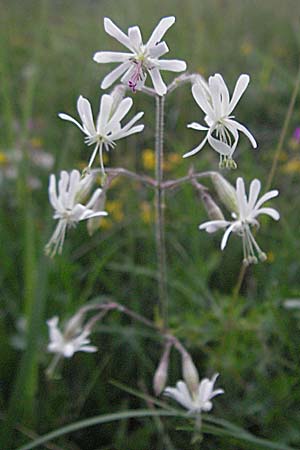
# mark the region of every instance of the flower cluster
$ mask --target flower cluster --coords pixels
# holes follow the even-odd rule
[[[175,18],[171,16],[162,18],[145,44],[139,26],[130,27],[126,35],[108,18],[104,18],[104,28],[107,33],[127,48],[129,52],[101,51],[95,53],[93,59],[98,63],[118,63],[117,67],[105,76],[101,84],[101,89],[107,89],[121,77],[121,84],[110,93],[104,93],[100,98],[99,114],[94,118],[90,101],[81,94],[77,99],[77,109],[80,121],[65,113],[59,113],[59,117],[76,125],[84,135],[84,143],[93,147],[87,165],[82,174],[77,170],[61,171],[58,181],[53,173],[49,178],[49,199],[54,211],[53,218],[58,221],[55,230],[46,247],[46,252],[51,256],[62,252],[67,229],[76,227],[79,222],[89,219],[88,230],[91,235],[97,226],[94,219],[106,215],[105,202],[108,189],[114,177],[114,170],[150,185],[159,191],[189,179],[201,192],[201,197],[210,220],[200,225],[200,229],[212,234],[220,229],[226,229],[221,242],[221,250],[225,249],[230,233],[241,236],[245,265],[266,259],[266,255],[260,248],[252,232],[253,227],[259,227],[259,216],[265,214],[278,221],[280,217],[278,211],[262,205],[279,194],[277,190],[272,190],[259,197],[262,183],[256,178],[250,184],[249,196],[246,195],[244,179],[238,176],[235,188],[219,174],[209,172],[221,202],[231,211],[232,220],[225,220],[223,213],[206,188],[202,186],[190,172],[187,177],[162,183],[164,165],[162,148],[163,136],[163,101],[161,97],[172,91],[182,77],[188,78],[192,85],[192,96],[204,114],[205,126],[197,122],[188,123],[188,128],[207,133],[201,143],[183,155],[184,158],[197,154],[208,143],[220,156],[219,168],[237,168],[233,156],[242,133],[248,138],[253,148],[258,147],[255,138],[247,128],[235,119],[233,112],[251,80],[248,74],[240,74],[231,97],[223,77],[217,73],[206,80],[200,75],[180,75],[168,88],[161,76],[161,71],[181,72],[186,70],[186,62],[175,59],[160,59],[170,50],[163,38],[167,31],[175,22]],[[199,375],[190,355],[175,337],[159,329],[147,319],[142,318],[141,322],[157,330],[165,341],[165,348],[153,380],[153,387],[156,395],[163,394],[175,400],[200,420],[202,411],[207,412],[213,408],[212,399],[224,393],[223,389],[214,389],[218,374],[199,380]],[[133,99],[125,96],[128,89],[132,92],[143,91],[156,96],[157,104],[157,153],[151,157],[151,150],[144,150],[144,166],[149,169],[156,165],[156,179],[134,173],[124,169],[104,169],[103,152],[114,148],[119,140],[143,131],[145,126],[138,122],[145,113],[137,112],[125,125],[123,121],[133,106]],[[58,326],[59,320],[57,316],[47,321],[50,340],[47,351],[55,353],[54,362],[50,367],[50,373],[59,358],[71,358],[75,352],[94,352],[98,349],[91,345],[89,337],[93,325],[108,311],[114,309],[128,313],[134,320],[142,316],[114,302],[106,305],[84,307],[68,321],[62,332]],[[182,359],[182,380],[178,381],[175,387],[166,387],[170,352],[173,346],[180,352]],[[101,172],[101,188],[93,189],[96,174],[91,169],[98,155]],[[84,314],[92,309],[102,310],[84,325]],[[163,215],[162,197],[156,195],[158,217]],[[152,79],[153,89],[145,86],[147,75]],[[163,234],[161,223],[157,220],[157,235]],[[160,257],[160,269],[165,269],[164,257]],[[158,246],[164,241],[159,235]]]

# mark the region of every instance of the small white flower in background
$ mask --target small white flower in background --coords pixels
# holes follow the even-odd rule
[[[237,212],[232,212],[233,221],[221,220],[216,220],[205,222],[199,226],[200,230],[205,230],[210,234],[222,228],[227,228],[221,242],[221,250],[224,250],[231,232],[237,233],[242,238],[244,259],[243,261],[246,265],[257,262],[256,254],[261,261],[266,260],[266,255],[259,247],[251,231],[251,227],[260,225],[257,219],[260,214],[265,214],[271,217],[275,220],[279,220],[280,216],[279,212],[272,208],[262,206],[265,202],[279,195],[278,190],[272,190],[266,193],[258,200],[258,198],[261,188],[261,184],[259,180],[255,179],[251,181],[248,200],[245,191],[244,181],[240,176],[236,182]]]
[[[65,171],[61,171],[60,178],[58,182],[58,195],[56,185],[56,176],[51,174],[49,184],[49,200],[54,209],[54,213],[53,218],[59,221],[52,236],[45,248],[47,254],[54,256],[57,252],[61,253],[67,228],[75,227],[80,221],[99,216],[106,216],[108,212],[102,211],[95,211],[94,208],[97,201],[101,194],[102,190],[97,188],[85,206],[81,202],[90,190],[93,179],[93,175],[87,175],[81,179],[79,171],[73,170],[70,174]]]
[[[59,320],[56,316],[47,321],[49,332],[50,341],[48,345],[48,352],[55,353],[63,357],[70,358],[74,355],[74,353],[79,351],[86,352],[97,352],[97,347],[89,345],[90,341],[88,337],[90,333],[88,330],[82,330],[79,321],[76,326],[76,324],[71,322],[77,319],[76,315],[68,321],[63,332],[59,331],[58,324]]]
[[[230,99],[228,90],[223,78],[219,73],[209,78],[208,84],[201,79],[193,85],[192,92],[194,99],[206,115],[204,119],[207,125],[206,127],[196,122],[189,123],[187,127],[200,131],[206,131],[207,133],[205,137],[197,147],[183,155],[184,158],[194,155],[200,151],[204,146],[208,142],[214,150],[220,154],[220,167],[236,168],[236,164],[232,158],[232,156],[237,146],[239,138],[239,132],[244,133],[248,138],[255,149],[257,144],[253,136],[245,126],[234,120],[234,116],[231,115],[234,109],[247,87],[250,80],[249,75],[242,74],[237,81],[231,100]]]
[[[182,381],[178,381],[175,388],[167,387],[164,392],[165,395],[171,397],[179,403],[191,413],[199,413],[202,411],[207,412],[211,410],[213,406],[211,400],[216,396],[224,393],[224,389],[218,389],[214,390],[214,385],[219,374],[215,374],[211,380],[205,378],[199,383],[197,391],[191,393],[188,388],[186,383]]]
[[[80,130],[86,135],[85,142],[89,145],[97,144],[91,156],[88,166],[90,169],[99,150],[101,170],[104,175],[104,169],[102,153],[104,147],[107,151],[115,146],[115,141],[119,140],[132,134],[140,132],[144,129],[144,125],[132,126],[144,115],[143,111],[137,114],[122,128],[120,123],[131,108],[133,104],[132,99],[128,97],[123,99],[116,105],[116,96],[105,94],[101,97],[99,114],[95,126],[90,102],[85,97],[79,96],[77,103],[77,109],[82,122],[82,125],[69,115],[62,113],[58,114],[60,118],[71,122],[77,125]]]
[[[186,70],[186,62],[179,60],[158,60],[162,55],[166,54],[169,50],[165,42],[161,40],[166,32],[175,23],[175,17],[165,17],[160,20],[146,44],[143,44],[141,32],[139,26],[133,26],[128,29],[128,36],[122,31],[108,18],[104,18],[104,27],[106,32],[113,37],[130,50],[130,53],[102,51],[95,54],[93,59],[98,63],[122,63],[106,76],[102,81],[101,88],[105,89],[111,86],[118,78],[122,76],[121,81],[129,86],[132,91],[135,92],[144,86],[146,78],[148,72],[151,78],[156,93],[161,96],[167,93],[167,88],[160,74],[160,70],[168,70],[174,72],[180,72]]]

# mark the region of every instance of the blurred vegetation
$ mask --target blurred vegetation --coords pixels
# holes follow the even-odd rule
[[[113,66],[94,64],[92,54],[99,50],[117,50],[121,48],[103,29],[103,17],[108,16],[124,29],[138,23],[146,40],[161,16],[175,15],[178,21],[169,31],[166,39],[170,48],[170,58],[186,59],[190,73],[197,71],[206,77],[220,71],[232,90],[239,73],[250,73],[251,83],[236,111],[239,120],[247,125],[259,142],[259,149],[254,151],[242,136],[237,153],[238,170],[223,173],[234,183],[238,174],[248,181],[257,176],[266,184],[298,71],[300,44],[300,7],[298,0],[201,0],[172,1],[36,0],[2,0],[0,20],[0,143],[1,203],[0,214],[1,358],[1,381],[0,402],[2,419],[13,426],[13,434],[2,437],[11,448],[16,448],[34,436],[86,417],[146,406],[144,401],[135,398],[110,383],[113,379],[137,389],[150,389],[153,374],[162,350],[158,340],[129,320],[114,313],[97,330],[92,340],[100,349],[95,355],[77,354],[63,365],[60,380],[49,382],[43,373],[51,358],[45,351],[48,338],[45,320],[55,314],[66,320],[84,303],[97,298],[110,297],[151,318],[157,297],[154,228],[153,192],[127,179],[120,179],[108,193],[107,210],[111,213],[94,236],[88,239],[84,223],[69,232],[62,256],[49,261],[42,253],[54,227],[47,194],[49,172],[83,167],[89,156],[80,131],[56,118],[59,111],[76,116],[76,100],[80,93],[90,99],[95,112],[98,108],[101,79]],[[299,183],[300,165],[300,143],[293,133],[300,124],[299,97],[295,106],[272,185],[280,190],[280,197],[274,201],[282,216],[279,223],[264,222],[257,238],[262,248],[268,252],[268,262],[250,268],[247,272],[239,296],[233,296],[242,260],[240,241],[232,236],[225,253],[219,251],[220,235],[208,236],[196,228],[207,217],[192,185],[167,193],[166,226],[171,329],[190,349],[202,377],[220,371],[219,385],[226,391],[215,403],[213,413],[260,436],[300,448],[300,317],[282,307],[284,299],[300,297]],[[162,418],[161,422],[148,418],[113,423],[82,430],[58,439],[54,448],[73,450],[137,450],[190,449],[190,433],[175,429],[186,423],[180,419]],[[218,156],[208,147],[192,159],[182,160],[181,155],[199,142],[200,134],[186,128],[188,122],[203,119],[187,85],[171,94],[166,103],[166,177],[175,178],[186,174],[191,162],[197,170],[218,170]],[[135,111],[145,110],[145,132],[121,142],[108,156],[107,164],[151,174],[154,143],[154,104],[151,98],[135,94]],[[226,438],[207,435],[204,449],[241,450],[255,447]],[[50,153],[56,160],[51,170],[39,170],[32,162],[31,151]],[[172,386],[181,375],[179,359],[174,354],[168,384]],[[22,156],[14,165],[17,175],[8,179],[5,175],[9,159],[18,150]],[[29,180],[33,177],[38,179],[39,188],[34,190]],[[22,328],[22,318],[26,318],[27,329]],[[170,73],[163,78],[171,82]]]

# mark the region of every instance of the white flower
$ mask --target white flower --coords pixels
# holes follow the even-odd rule
[[[280,216],[277,210],[267,207],[261,207],[265,202],[279,195],[278,190],[273,190],[266,193],[258,200],[258,198],[261,188],[261,184],[259,180],[255,179],[251,182],[248,200],[245,191],[244,181],[240,176],[236,182],[236,192],[238,212],[232,212],[233,221],[219,220],[208,221],[199,226],[200,230],[205,229],[208,233],[212,233],[222,228],[227,228],[221,242],[221,250],[225,249],[230,233],[232,232],[236,233],[242,237],[244,260],[244,264],[257,263],[256,253],[261,261],[266,260],[266,255],[259,247],[251,231],[251,226],[260,226],[257,217],[262,214],[266,214],[275,220],[279,220]]]
[[[49,330],[50,342],[48,346],[48,351],[62,356],[67,358],[71,358],[75,352],[81,351],[86,352],[93,352],[97,351],[97,347],[88,345],[91,342],[88,338],[90,332],[86,330],[82,330],[78,323],[78,327],[70,326],[73,319],[72,317],[67,324],[63,333],[58,329],[58,324],[59,320],[58,317],[54,317],[48,320],[47,323]]]
[[[133,103],[132,98],[125,98],[116,105],[115,96],[106,94],[101,97],[99,114],[95,126],[90,102],[85,97],[79,96],[77,103],[77,109],[82,122],[82,125],[69,115],[62,113],[58,114],[61,119],[75,123],[82,132],[86,135],[85,142],[89,145],[97,144],[91,156],[88,167],[90,168],[93,163],[97,153],[99,151],[101,169],[104,175],[103,156],[102,158],[103,145],[107,152],[115,146],[115,141],[135,133],[140,132],[144,129],[144,125],[132,126],[144,115],[143,111],[137,114],[122,128],[120,123],[131,108]]]
[[[219,374],[215,374],[211,380],[205,378],[199,383],[198,390],[193,393],[190,392],[185,382],[181,381],[177,381],[176,388],[167,387],[164,392],[165,395],[170,397],[174,399],[184,407],[192,413],[199,413],[202,411],[207,412],[211,410],[213,406],[211,400],[216,396],[224,393],[224,389],[219,389],[213,390],[215,382]]]
[[[86,205],[80,203],[87,194],[90,189],[93,176],[89,174],[82,179],[78,170],[73,170],[70,174],[65,171],[61,171],[60,178],[58,185],[58,195],[56,187],[56,178],[54,174],[50,175],[49,188],[49,200],[54,209],[54,213],[53,218],[59,220],[56,228],[50,240],[46,246],[46,253],[53,257],[57,252],[61,254],[67,227],[75,227],[79,221],[85,220],[94,217],[107,215],[106,211],[96,211],[93,209],[102,191],[100,188],[97,188]]]
[[[236,167],[236,163],[233,161],[232,156],[237,146],[239,138],[239,132],[244,133],[248,138],[255,149],[257,144],[253,136],[245,126],[234,120],[234,116],[231,115],[234,109],[247,87],[250,80],[249,75],[242,74],[237,81],[231,100],[230,100],[228,90],[223,78],[219,73],[209,78],[208,84],[201,80],[193,85],[192,90],[193,97],[199,106],[206,115],[204,119],[207,125],[206,127],[196,122],[189,123],[187,127],[200,131],[207,131],[206,136],[200,144],[195,148],[183,155],[184,158],[194,155],[200,151],[208,141],[212,148],[220,154],[220,167]]]
[[[160,20],[146,44],[143,44],[141,32],[139,26],[133,26],[128,29],[128,36],[124,33],[108,18],[104,18],[104,27],[106,32],[113,37],[130,50],[130,53],[115,52],[103,51],[95,53],[93,60],[99,63],[112,63],[120,62],[121,64],[106,76],[102,81],[101,88],[105,89],[111,86],[118,78],[122,76],[121,81],[129,86],[133,92],[142,88],[146,80],[147,72],[150,74],[156,93],[161,96],[167,93],[167,88],[160,74],[160,70],[167,70],[175,72],[180,72],[186,70],[186,62],[178,60],[158,60],[162,55],[166,54],[169,50],[165,42],[160,42],[166,31],[175,23],[175,17],[165,17]]]

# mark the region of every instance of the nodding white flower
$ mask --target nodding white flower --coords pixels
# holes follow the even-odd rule
[[[278,190],[272,190],[266,193],[259,199],[258,198],[261,188],[261,184],[259,180],[255,179],[251,181],[248,200],[245,191],[244,181],[240,176],[236,182],[237,212],[232,212],[233,221],[221,220],[216,220],[205,222],[199,226],[200,230],[205,230],[210,234],[222,228],[227,228],[221,242],[221,250],[224,250],[231,232],[235,233],[242,237],[244,261],[243,262],[247,265],[251,263],[257,263],[257,256],[262,261],[266,260],[266,255],[259,247],[251,231],[251,227],[260,225],[257,219],[260,214],[265,214],[271,217],[275,220],[279,220],[280,216],[278,211],[269,207],[261,207],[265,202],[279,195]]]
[[[56,187],[56,178],[54,174],[51,174],[49,184],[49,200],[54,209],[54,213],[53,218],[59,221],[52,236],[45,248],[47,254],[54,256],[57,252],[61,253],[67,228],[75,227],[79,221],[85,220],[94,217],[107,215],[106,211],[96,211],[93,209],[102,191],[100,188],[97,188],[86,205],[80,203],[90,190],[93,177],[91,174],[81,178],[79,171],[73,170],[70,174],[65,171],[61,171],[60,178],[58,182],[58,195]]]
[[[199,145],[182,156],[185,158],[194,155],[200,151],[204,146],[208,142],[214,150],[220,154],[220,167],[237,168],[236,164],[232,158],[232,156],[237,146],[239,138],[239,132],[244,133],[248,138],[255,149],[257,144],[253,136],[247,128],[235,120],[233,115],[231,115],[235,107],[248,86],[250,79],[249,75],[243,74],[238,78],[231,100],[230,99],[228,89],[221,74],[216,74],[209,78],[208,84],[202,81],[195,83],[192,88],[192,94],[199,107],[203,110],[206,115],[204,119],[207,125],[206,127],[196,122],[189,123],[187,127],[200,131],[206,131],[207,133],[205,137]]]
[[[97,347],[88,345],[90,341],[88,337],[90,333],[88,330],[82,330],[79,322],[76,327],[71,323],[74,318],[71,318],[67,323],[63,332],[59,331],[58,324],[59,320],[56,316],[46,322],[47,323],[49,330],[50,343],[48,345],[48,351],[59,355],[67,358],[71,358],[75,352],[81,351],[86,352],[97,352]]]
[[[167,70],[175,72],[180,72],[186,70],[186,62],[179,60],[159,60],[160,57],[169,51],[168,47],[165,42],[161,40],[165,33],[175,23],[175,17],[163,17],[152,33],[146,44],[143,44],[141,32],[139,26],[133,26],[128,29],[128,36],[122,31],[108,18],[104,18],[104,29],[109,35],[113,37],[130,50],[130,53],[103,51],[95,53],[93,59],[98,63],[122,63],[106,76],[102,81],[101,88],[105,89],[111,86],[116,80],[122,76],[121,81],[129,86],[132,91],[135,92],[144,86],[146,78],[148,72],[152,80],[154,88],[157,94],[161,96],[167,93],[167,88],[160,74],[160,70]]]
[[[110,148],[115,148],[115,141],[123,138],[135,133],[140,132],[144,129],[144,125],[132,126],[144,115],[143,111],[136,114],[122,129],[121,124],[122,120],[132,107],[133,103],[132,99],[128,97],[123,99],[116,105],[116,99],[114,95],[104,94],[101,98],[99,112],[95,126],[90,102],[82,96],[79,97],[77,103],[77,109],[82,122],[82,125],[69,115],[62,113],[58,114],[60,118],[74,123],[86,136],[84,141],[89,145],[96,144],[88,165],[89,169],[92,165],[98,151],[99,151],[101,169],[104,175],[104,169],[102,153],[104,147],[108,152]]]
[[[208,378],[202,379],[198,387],[197,391],[191,393],[188,388],[186,383],[182,381],[178,381],[175,388],[167,387],[164,392],[165,395],[171,397],[179,403],[191,413],[199,413],[202,411],[207,412],[211,410],[213,406],[211,400],[216,396],[224,393],[224,389],[218,389],[214,390],[214,385],[219,374],[215,374],[210,381]]]

